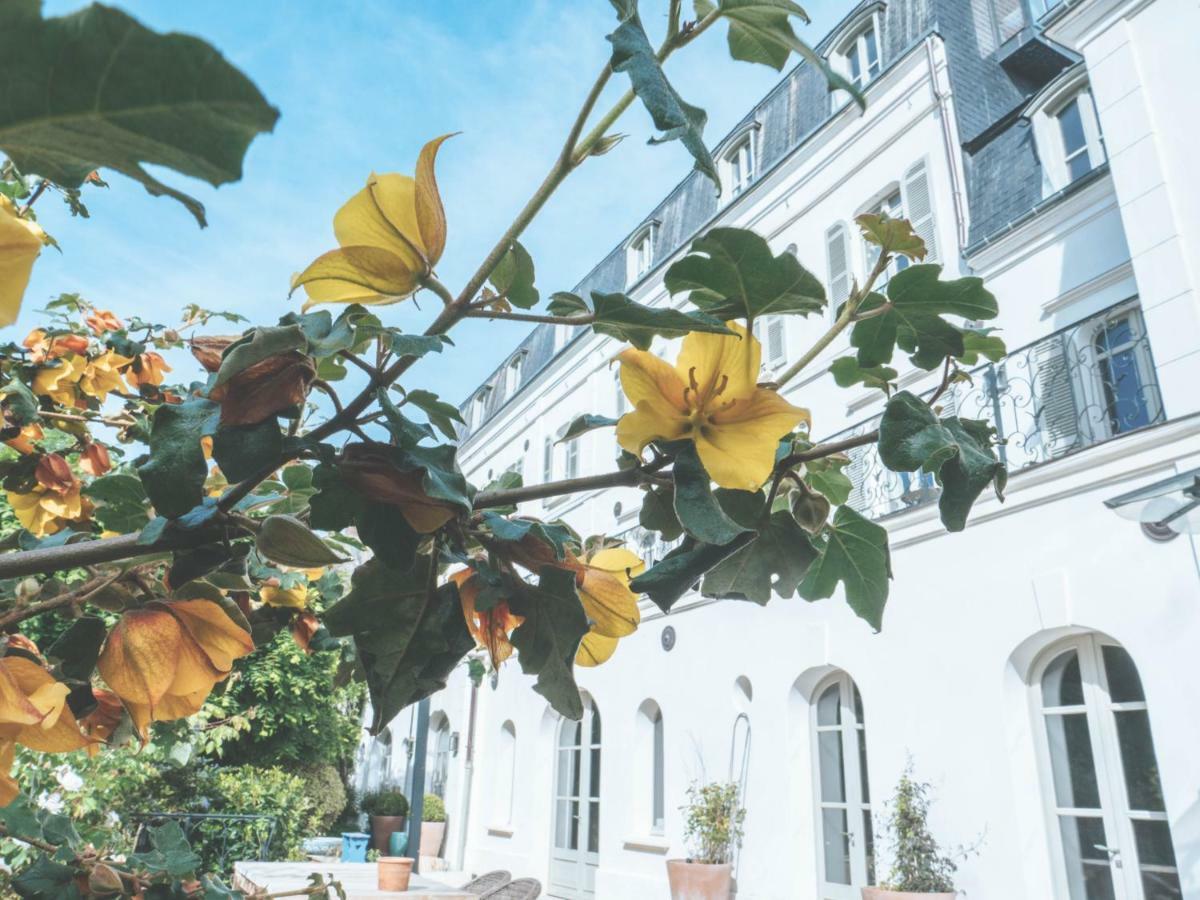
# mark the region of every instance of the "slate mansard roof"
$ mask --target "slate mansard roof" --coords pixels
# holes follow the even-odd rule
[[[884,71],[932,33],[944,39],[966,171],[972,246],[1030,212],[1042,199],[1042,174],[1030,128],[1020,115],[1029,99],[1055,73],[1076,60],[1065,51],[1044,41],[1033,22],[1005,41],[999,22],[1026,9],[1021,0],[865,0],[854,4],[838,27],[817,46],[822,53],[843,27],[870,7],[878,8],[882,19],[881,64]],[[829,103],[824,75],[803,62],[790,70],[717,146],[752,125],[757,126],[757,179],[801,146],[836,113]],[[460,407],[475,431],[546,368],[561,348],[555,348],[554,325],[537,326]],[[719,211],[718,198],[708,179],[693,170],[628,235],[635,235],[651,222],[655,222],[653,258],[659,265],[696,236]],[[609,292],[628,291],[626,259],[627,236],[574,287],[574,292],[586,298],[593,291]],[[509,395],[504,372],[518,355],[521,359],[521,376],[515,392]],[[483,418],[473,421],[466,414],[480,396],[483,400]]]

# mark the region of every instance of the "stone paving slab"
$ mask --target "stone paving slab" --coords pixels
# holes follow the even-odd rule
[[[255,888],[273,892],[298,889],[308,886],[310,874],[318,873],[341,882],[349,900],[366,900],[370,898],[401,898],[405,900],[471,900],[473,896],[415,874],[412,878],[409,890],[404,892],[380,891],[377,887],[377,866],[373,863],[267,862],[237,862],[235,866],[234,887]]]

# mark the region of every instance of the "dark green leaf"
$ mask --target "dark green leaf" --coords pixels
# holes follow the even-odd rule
[[[566,292],[556,292],[551,295],[547,308],[550,314],[558,316],[567,316],[588,314],[592,311],[583,299],[574,293]]]
[[[888,595],[891,570],[886,529],[868,520],[849,507],[843,506],[836,511],[832,524],[827,528],[827,538],[816,547],[818,555],[799,586],[800,595],[810,601],[831,597],[839,584],[843,584],[847,601],[852,610],[878,631],[882,625],[882,616]]]
[[[700,312],[685,313],[668,307],[654,308],[639,304],[620,293],[608,294],[593,292],[592,297],[595,310],[594,331],[610,336],[644,350],[648,349],[655,336],[674,338],[696,331],[719,334],[734,334],[721,320]]]
[[[152,873],[163,873],[174,878],[183,878],[193,875],[202,864],[202,860],[190,847],[180,825],[171,819],[160,825],[149,828],[150,839],[153,849],[146,852],[130,854],[129,861],[132,866],[144,869]]]
[[[372,335],[382,328],[377,317],[358,304],[351,304],[334,320],[329,310],[319,310],[303,314],[289,313],[280,320],[281,325],[299,325],[307,341],[307,353],[316,358],[328,357],[343,351],[351,350],[367,338],[357,332],[360,327],[372,329]]]
[[[574,536],[566,526],[553,523],[546,523],[533,519],[501,516],[494,511],[484,511],[481,516],[482,523],[498,540],[509,543],[517,543],[530,535],[553,549],[555,557],[559,559],[564,557],[568,545],[574,541]]]
[[[700,459],[693,441],[680,441],[669,446],[669,450],[674,456],[673,472],[674,482],[674,508],[679,521],[686,532],[699,541],[717,545],[728,544],[749,529],[730,518],[712,493],[711,480]]]
[[[880,424],[879,453],[881,461],[891,470],[908,472],[920,469],[936,475],[942,488],[939,505],[942,521],[948,530],[959,531],[965,528],[967,516],[974,502],[990,483],[1001,493],[1006,473],[1004,466],[997,458],[991,447],[994,430],[985,422],[964,421],[952,416],[939,420],[925,402],[908,392],[900,392],[888,402]]]
[[[439,399],[437,395],[429,391],[417,389],[407,391],[405,395],[406,401],[425,412],[431,424],[435,427],[450,440],[457,440],[458,436],[454,423],[466,424],[456,407]]]
[[[402,447],[415,446],[425,439],[436,439],[431,425],[424,423],[416,423],[404,416],[400,409],[392,402],[385,389],[381,388],[375,393],[384,417],[382,423],[392,435],[394,443]]]
[[[614,72],[628,72],[632,87],[662,134],[650,142],[656,143],[679,139],[695,160],[695,167],[713,181],[720,192],[720,181],[715,164],[704,141],[703,130],[707,120],[705,111],[686,103],[669,82],[637,12],[636,2],[630,4],[624,0],[612,0],[622,22],[608,38],[613,47],[611,65]]]
[[[720,562],[705,574],[701,593],[707,597],[748,600],[765,606],[773,592],[784,598],[792,597],[816,554],[806,534],[788,511],[779,511],[771,515],[766,525],[751,542]]]
[[[70,867],[53,861],[42,853],[36,861],[13,879],[12,887],[17,896],[29,900],[79,900],[81,895],[75,881],[75,871]]]
[[[824,289],[820,281],[803,267],[792,253],[786,252],[774,257],[766,240],[748,229],[714,228],[692,243],[690,254],[669,267],[664,277],[665,286],[673,294],[691,290],[689,301],[706,313],[718,319],[751,319],[768,314],[797,314],[806,316],[824,309],[826,302]]]
[[[39,409],[37,399],[29,388],[17,378],[13,377],[0,389],[0,402],[7,413],[6,418],[14,424],[21,426],[28,424],[36,420]]]
[[[85,681],[90,678],[98,658],[101,646],[107,633],[107,629],[103,620],[98,617],[88,615],[75,620],[71,625],[46,651],[49,658],[60,661],[59,668],[64,676],[74,680]]]
[[[862,367],[855,356],[837,358],[829,366],[838,387],[848,388],[860,383],[869,388],[876,388],[887,392],[891,390],[898,375],[895,369],[884,366]]]
[[[611,427],[617,425],[617,420],[609,417],[591,414],[583,414],[573,419],[556,443],[563,443],[590,431],[602,428]]]
[[[537,586],[517,583],[518,589],[511,599],[511,610],[525,619],[512,634],[511,641],[517,652],[522,671],[537,676],[535,688],[561,716],[577,720],[582,718],[583,707],[574,676],[574,660],[581,639],[588,631],[588,620],[576,590],[574,572],[554,567],[544,567],[540,573]]]
[[[258,327],[251,330],[238,341],[230,345],[223,354],[221,365],[210,385],[210,391],[226,383],[243,371],[268,358],[296,350],[307,351],[308,340],[300,323],[280,326]]]
[[[408,357],[419,358],[431,352],[441,353],[447,344],[451,343],[449,338],[443,335],[402,334],[393,329],[386,329],[384,333],[386,346],[398,357]]]
[[[535,275],[534,263],[526,249],[518,242],[514,242],[492,272],[490,279],[492,285],[498,293],[514,306],[524,309],[529,309],[536,305],[539,299],[539,293],[534,285]]]
[[[361,510],[355,516],[359,539],[380,558],[384,559],[392,566],[399,569],[405,569],[413,564],[422,536],[411,527],[398,506],[369,502],[364,499]]]
[[[674,541],[683,534],[683,529],[675,512],[674,505],[674,488],[670,485],[652,487],[644,494],[639,516],[639,524],[647,530],[659,532],[663,541]]]
[[[228,564],[236,554],[244,555],[246,551],[245,545],[236,545],[232,546],[222,543],[214,543],[189,550],[174,552],[172,564],[168,571],[167,582],[173,591],[195,579],[200,578]]]
[[[981,358],[985,358],[993,362],[999,362],[1007,353],[1006,343],[999,337],[991,334],[992,329],[964,329],[963,334],[964,353],[957,358],[964,364],[970,366],[978,364]]]
[[[150,455],[138,468],[138,474],[157,513],[168,518],[177,518],[201,502],[208,469],[201,445],[201,437],[215,433],[219,424],[220,406],[206,399],[194,398],[179,404],[163,404],[155,411],[149,443]]]
[[[248,425],[221,426],[213,437],[212,457],[230,483],[236,483],[254,476],[278,464],[283,453],[283,434],[274,416],[256,424]]]
[[[696,542],[686,537],[682,545],[674,549],[655,565],[631,581],[630,588],[638,593],[645,593],[663,612],[668,612],[679,599],[699,584],[705,573],[751,541],[755,532],[747,531],[729,544],[722,546]]]
[[[0,147],[24,173],[37,173],[67,188],[78,188],[91,171],[107,166],[141,182],[151,194],[171,196],[185,205],[203,226],[205,212],[200,202],[158,181],[143,168],[143,164],[161,165],[216,186],[241,179],[243,157],[256,134],[271,131],[279,115],[253,84],[205,41],[179,33],[157,35],[120,10],[96,4],[64,17],[42,20],[35,3],[7,2],[0,5],[0,84],[5,86],[4,102],[0,106]]]
[[[26,795],[18,794],[8,805],[0,808],[0,821],[10,834],[36,839],[42,838],[42,827],[37,808],[31,803]]]
[[[836,456],[805,462],[804,479],[809,486],[827,498],[833,506],[839,506],[846,503],[853,489],[853,483],[843,470],[850,461],[845,457]]]
[[[98,503],[93,516],[105,529],[122,533],[134,532],[144,526],[148,521],[146,492],[141,480],[135,476],[123,473],[112,473],[96,479],[86,485],[83,492]]]

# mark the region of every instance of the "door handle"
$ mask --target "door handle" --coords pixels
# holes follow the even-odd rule
[[[1104,845],[1094,844],[1093,848],[1107,854],[1112,865],[1116,868],[1122,868],[1121,851],[1119,848],[1111,848]]]

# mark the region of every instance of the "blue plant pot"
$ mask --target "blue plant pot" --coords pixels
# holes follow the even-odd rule
[[[389,838],[389,855],[395,857],[401,857],[406,855],[407,843],[408,835],[406,831],[398,831],[392,833]]]
[[[342,851],[341,858],[343,862],[365,862],[370,835],[365,833],[355,832],[342,832]]]

